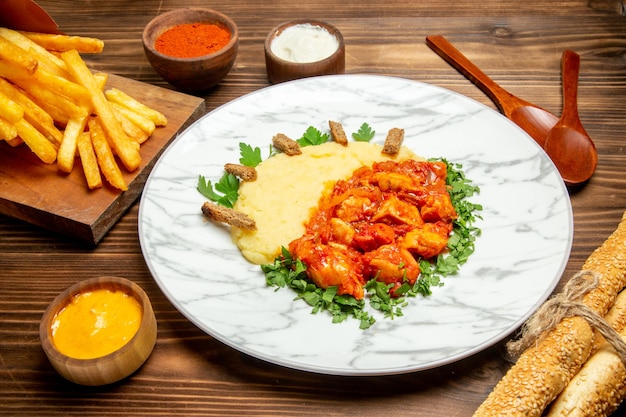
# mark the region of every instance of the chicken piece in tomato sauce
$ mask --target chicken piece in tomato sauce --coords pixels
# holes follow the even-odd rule
[[[307,273],[310,279],[320,288],[326,288],[337,285],[339,295],[347,294],[353,296],[357,299],[362,299],[364,294],[363,287],[364,283],[362,272],[362,266],[359,254],[351,248],[337,244],[325,244],[306,237],[295,240],[289,245],[289,252],[307,265]]]
[[[307,264],[307,272],[312,281],[321,288],[337,286],[339,295],[347,294],[361,300],[364,295],[363,285],[372,278],[391,286],[390,294],[405,282],[413,284],[420,275],[419,259],[432,259],[446,250],[448,239],[457,215],[450,198],[445,180],[447,175],[445,163],[408,160],[402,162],[388,161],[357,169],[349,179],[338,181],[331,190],[322,196],[317,209],[306,225],[306,232],[302,237],[291,242],[289,246],[290,254]]]
[[[419,264],[413,255],[407,249],[396,244],[387,244],[379,247],[369,252],[364,253],[362,258],[364,275],[366,281],[373,278],[386,284],[392,284],[391,293],[405,282],[412,284],[417,280],[420,272]]]

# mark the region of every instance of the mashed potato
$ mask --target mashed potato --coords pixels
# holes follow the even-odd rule
[[[233,241],[239,248],[246,259],[255,264],[272,263],[280,251],[281,246],[287,246],[293,240],[303,235],[305,231],[305,224],[309,219],[326,187],[332,187],[337,180],[349,178],[355,169],[365,166],[370,166],[375,162],[391,159],[397,161],[409,159],[421,159],[404,147],[396,156],[381,154],[382,146],[363,142],[351,142],[345,147],[333,142],[329,142],[322,145],[303,147],[301,155],[293,156],[279,154],[264,161],[256,167],[258,180],[250,182],[242,182],[239,191],[239,198],[233,208],[250,216],[256,222],[257,230],[251,231],[232,227],[231,232]]]

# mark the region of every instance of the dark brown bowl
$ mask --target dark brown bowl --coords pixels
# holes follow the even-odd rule
[[[228,17],[214,10],[202,8],[181,8],[164,13],[151,20],[144,29],[142,39],[145,53],[148,60],[158,74],[167,82],[178,89],[187,92],[200,92],[208,90],[218,84],[231,70],[238,52],[238,29],[235,23]],[[156,39],[165,31],[177,25],[192,23],[207,23],[221,25],[229,30],[231,34],[231,38],[228,44],[214,53],[194,58],[177,58],[160,53],[155,48]]]
[[[300,19],[280,24],[271,31],[266,38],[264,46],[265,52],[266,67],[268,79],[272,84],[301,78],[324,75],[343,74],[345,71],[345,45],[343,37],[340,31],[334,26],[328,23],[321,21],[304,19]],[[314,62],[300,63],[286,60],[279,57],[271,51],[272,41],[286,29],[292,26],[301,24],[309,24],[321,27],[325,29],[337,38],[339,44],[337,50],[327,58]]]

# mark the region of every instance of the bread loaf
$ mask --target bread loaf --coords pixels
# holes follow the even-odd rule
[[[619,406],[626,396],[626,369],[621,359],[610,344],[598,335],[599,344],[593,354],[557,398],[551,406],[547,417],[605,417],[611,415]],[[618,296],[613,306],[604,318],[626,340],[626,291],[622,291]]]
[[[547,407],[565,387],[587,360],[594,342],[594,333],[589,324],[582,317],[572,317],[564,319],[534,345],[522,353],[519,358],[476,411],[474,417],[501,416],[539,417]],[[624,213],[618,227],[605,242],[589,256],[582,269],[590,271],[599,277],[598,285],[583,297],[582,302],[601,316],[605,315],[619,293],[626,285],[626,213]]]

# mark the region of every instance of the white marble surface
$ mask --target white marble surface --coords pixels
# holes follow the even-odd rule
[[[139,231],[142,250],[153,277],[171,302],[197,326],[223,343],[260,359],[296,369],[339,375],[381,375],[416,371],[440,366],[476,353],[509,335],[550,295],[561,276],[570,253],[573,234],[573,216],[567,190],[546,154],[520,129],[498,113],[470,99],[444,89],[404,79],[363,75],[344,75],[306,79],[266,88],[224,105],[199,120],[173,142],[152,170],[140,203]],[[293,301],[294,292],[266,287],[260,267],[247,263],[231,241],[228,228],[205,221],[199,208],[205,199],[196,190],[198,174],[217,181],[222,174],[224,163],[239,161],[239,141],[260,147],[266,158],[273,134],[281,132],[298,139],[310,124],[326,131],[328,120],[340,121],[349,135],[365,121],[377,131],[375,142],[383,143],[386,132],[393,127],[405,128],[405,144],[424,157],[442,157],[462,164],[467,175],[482,191],[471,200],[483,205],[482,220],[476,224],[483,230],[476,243],[476,251],[457,276],[446,277],[444,287],[434,288],[432,297],[415,297],[403,311],[405,315],[392,321],[379,316],[376,324],[368,330],[359,330],[355,320],[333,325],[326,314],[311,315],[308,304]]]

